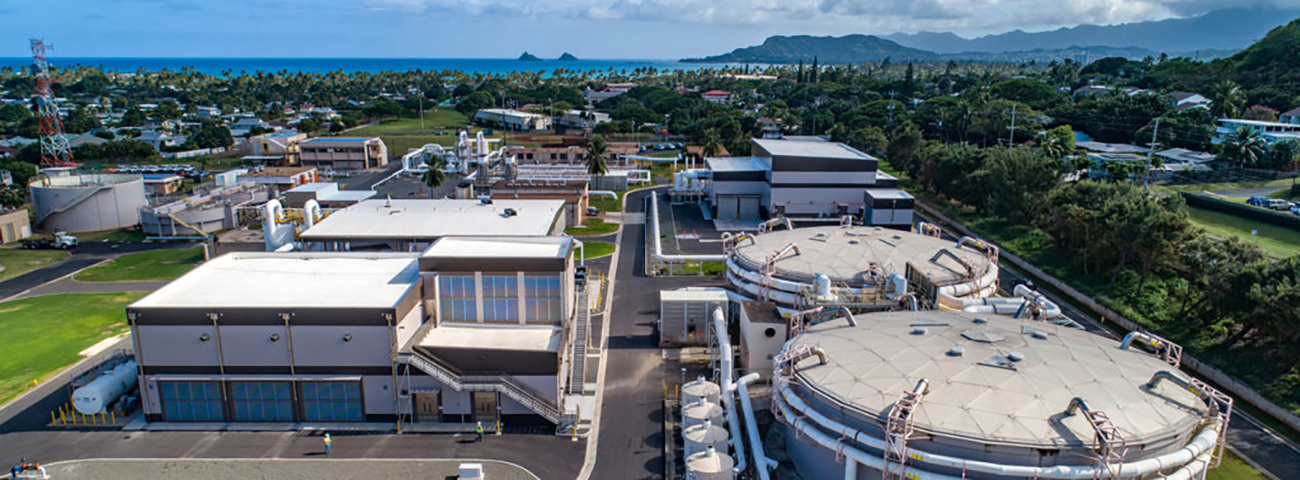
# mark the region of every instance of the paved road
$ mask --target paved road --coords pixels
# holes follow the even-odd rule
[[[612,298],[604,391],[597,443],[597,456],[591,479],[643,479],[664,478],[662,406],[664,382],[678,383],[679,367],[674,363],[664,361],[655,336],[659,291],[719,282],[715,277],[644,277],[644,225],[625,225],[620,247],[618,271]],[[628,194],[627,207],[628,212],[641,212],[646,192]]]
[[[1300,447],[1273,431],[1269,428],[1240,410],[1234,410],[1227,436],[1229,446],[1241,456],[1246,458],[1275,479],[1300,479]],[[1061,307],[1063,314],[1082,325],[1087,331],[1119,341],[1120,337],[1092,316],[1076,308],[1071,304],[1048,292],[1042,292]],[[1010,291],[1015,285],[1025,282],[1024,274],[1005,261],[1000,264],[999,286],[1005,291]],[[943,236],[951,240],[957,239],[946,231]],[[933,220],[917,214],[923,221],[934,222]]]
[[[374,184],[388,177],[401,168],[400,158],[395,162],[391,162],[382,169],[374,169],[347,177],[338,180],[343,189],[350,190],[368,190],[373,189]]]
[[[141,242],[94,242],[84,244],[75,249],[70,257],[62,262],[32,271],[0,283],[0,300],[7,299],[26,291],[56,280],[107,259],[123,254],[150,250],[193,247],[198,244],[191,242],[146,243]]]
[[[182,476],[187,480],[222,480],[234,478],[273,478],[279,480],[319,480],[323,478],[429,478],[434,479],[457,478],[460,460],[421,460],[405,459],[398,461],[358,460],[317,457],[313,460],[86,460],[65,462],[55,465],[47,465],[47,472],[53,478],[61,480],[89,479],[100,480],[129,480],[174,479]],[[539,477],[518,466],[489,460],[476,462],[483,465],[485,477],[495,480],[533,480]]]

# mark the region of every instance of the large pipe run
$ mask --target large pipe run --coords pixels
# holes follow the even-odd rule
[[[734,372],[732,352],[725,314],[721,308],[715,308],[713,314],[713,326],[715,338],[719,346],[717,353],[720,357],[720,381],[721,393],[720,397],[724,406],[731,438],[730,442],[734,448],[736,463],[734,470],[737,473],[743,472],[746,467],[746,460],[738,415],[735,406],[733,376]]]
[[[752,404],[748,389],[748,385],[759,378],[759,373],[751,373],[740,378],[737,382],[737,387],[747,432],[749,439],[749,444],[759,480],[769,480],[769,470],[776,468],[777,462],[765,456],[761,438],[759,434]]]
[[[840,448],[848,456],[852,450],[860,458],[859,463],[881,470],[883,463],[879,456],[866,454],[854,447],[841,445],[840,440],[846,438],[883,452],[887,446],[884,440],[845,425],[827,417],[809,406],[788,388],[782,388],[773,396],[778,396],[778,404],[788,423],[826,447],[833,449]],[[908,455],[913,461],[938,467],[1012,477],[1071,480],[1075,479],[1112,478],[1111,469],[1103,467],[1099,473],[1097,466],[1064,466],[1042,467],[1000,464],[934,454],[909,447]],[[1175,452],[1110,467],[1119,472],[1119,477],[1137,477],[1159,472],[1177,465],[1187,465],[1206,452],[1214,448],[1218,440],[1218,429],[1223,427],[1215,421],[1202,429],[1191,442]],[[909,469],[908,473],[919,480],[936,479],[948,480],[956,477],[930,473],[917,469]],[[833,433],[833,437],[821,431],[822,427]]]

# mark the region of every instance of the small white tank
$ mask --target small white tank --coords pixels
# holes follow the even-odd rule
[[[729,434],[727,430],[707,420],[705,423],[688,428],[683,431],[684,445],[684,452],[687,457],[711,448],[726,452],[729,439]]]
[[[832,298],[831,281],[827,275],[820,273],[815,274],[816,295],[818,299],[827,300]]]
[[[72,404],[77,411],[87,415],[91,415],[103,413],[106,407],[123,395],[135,389],[137,385],[136,376],[137,362],[129,361],[110,370],[94,380],[74,391],[72,395]]]
[[[723,424],[723,410],[719,405],[710,403],[701,399],[694,403],[687,404],[682,407],[682,426],[683,430],[702,424],[709,421],[715,424],[719,425]]]
[[[704,451],[688,456],[686,463],[687,480],[733,480],[734,476],[732,470],[736,464],[732,458],[724,453],[719,453],[713,448],[709,448]]]
[[[709,403],[717,404],[719,402],[720,388],[717,384],[706,380],[701,376],[695,380],[684,385],[681,390],[682,394],[682,400],[687,404],[696,403],[699,399],[703,398]]]

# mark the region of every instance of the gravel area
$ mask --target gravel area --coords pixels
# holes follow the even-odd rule
[[[483,463],[485,477],[494,480],[533,480],[539,478],[519,466],[493,461],[465,460],[385,460],[317,459],[313,460],[82,460],[63,462],[45,467],[52,480],[88,479],[105,480],[139,480],[162,479],[207,480],[247,479],[290,480],[407,478],[429,479],[457,479],[457,467],[462,463]]]

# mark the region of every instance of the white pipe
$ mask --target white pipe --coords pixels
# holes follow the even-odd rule
[[[929,453],[918,449],[908,449],[908,456],[918,462],[936,466],[990,474],[1032,478],[1055,479],[1093,479],[1098,472],[1096,466],[1066,466],[1040,467],[998,464]],[[1177,451],[1151,458],[1117,465],[1121,477],[1136,477],[1158,472],[1173,466],[1187,464],[1206,451],[1212,450],[1217,443],[1219,426],[1217,421],[1202,429],[1192,441]],[[810,407],[800,398],[787,388],[781,388],[779,394],[782,402],[778,402],[784,411],[786,405],[812,421],[836,434],[864,444],[870,448],[883,451],[886,447],[884,440],[858,430],[850,428],[823,415]],[[1109,470],[1103,469],[1102,478],[1111,477]],[[785,412],[789,420],[791,412]]]
[[[317,220],[316,217],[321,215],[321,208],[318,202],[314,199],[310,199],[305,202],[303,207],[304,225],[305,226],[304,231],[312,228]]]
[[[1062,316],[1061,308],[1041,293],[1033,290],[1023,283],[1014,287],[1013,292],[1017,295],[1031,300],[1040,307],[1042,319],[1047,319],[1058,318]]]
[[[1212,449],[1204,452],[1193,460],[1165,477],[1165,480],[1200,480],[1204,478],[1204,475],[1212,459],[1213,453]]]
[[[727,255],[666,255],[662,253],[662,246],[661,246],[656,193],[652,191],[649,198],[651,215],[646,221],[651,224],[653,240],[653,257],[655,261],[670,262],[703,261],[723,261],[727,259]]]
[[[737,386],[747,431],[752,456],[754,460],[759,480],[769,480],[769,470],[776,468],[777,462],[765,456],[761,438],[759,434],[748,389],[749,384],[759,379],[760,375],[755,372],[741,377],[737,382]]]
[[[747,466],[739,420],[733,396],[734,386],[732,376],[734,372],[732,352],[725,314],[721,308],[715,308],[713,314],[713,327],[716,340],[719,346],[718,353],[720,357],[720,379],[721,393],[720,398],[724,405],[731,437],[730,442],[735,453],[736,463],[733,471],[738,474],[744,471]]]
[[[607,190],[595,190],[587,192],[589,196],[608,196],[606,197],[617,199],[617,195],[615,192]]]
[[[845,458],[844,480],[857,480],[857,463],[854,459],[850,458]]]
[[[1136,331],[1132,331],[1125,336],[1122,341],[1120,347],[1121,350],[1126,350],[1134,340],[1144,343],[1149,344],[1154,348],[1158,348],[1158,345],[1151,336],[1143,332]]]

